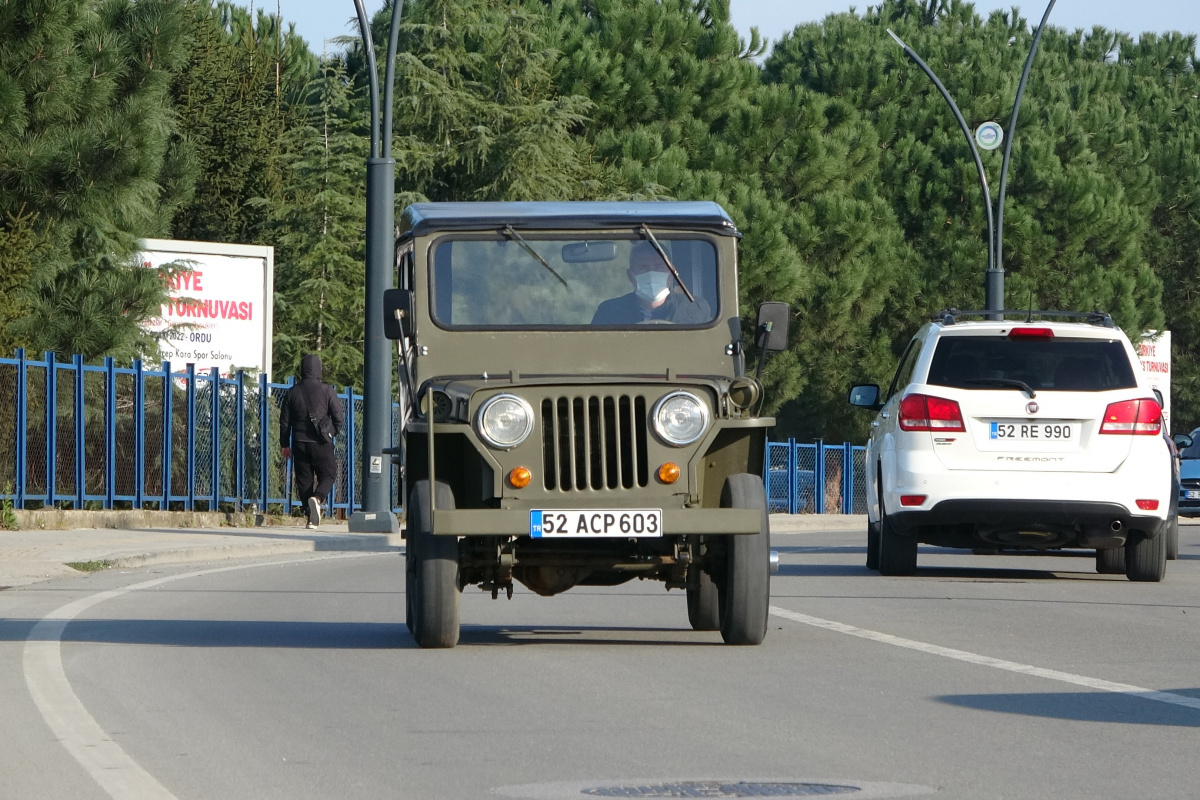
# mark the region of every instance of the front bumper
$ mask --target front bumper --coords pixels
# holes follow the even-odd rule
[[[433,533],[437,535],[468,536],[528,536],[531,530],[530,511],[526,509],[448,509],[433,511]],[[663,509],[664,535],[746,535],[758,533],[762,522],[762,511],[753,509],[709,508]]]

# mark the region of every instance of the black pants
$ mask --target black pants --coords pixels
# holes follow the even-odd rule
[[[294,481],[302,505],[306,506],[309,497],[316,497],[328,513],[326,501],[338,471],[333,442],[324,444],[300,441],[294,441],[292,449],[294,472]],[[316,481],[316,486],[314,491],[314,473]]]

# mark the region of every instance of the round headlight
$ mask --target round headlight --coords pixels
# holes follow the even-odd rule
[[[674,392],[660,399],[655,406],[652,415],[655,430],[664,441],[674,446],[684,446],[697,440],[706,430],[708,423],[708,409],[696,396],[686,392]]]
[[[499,449],[511,449],[525,440],[533,429],[533,412],[529,404],[523,399],[514,395],[502,394],[488,399],[479,410],[476,421],[476,431],[489,446]]]

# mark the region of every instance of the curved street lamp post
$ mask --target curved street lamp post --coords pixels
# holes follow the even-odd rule
[[[362,0],[354,0],[369,76],[371,111],[370,155],[366,163],[366,245],[364,389],[364,423],[361,468],[363,492],[362,510],[351,514],[348,528],[353,532],[398,533],[400,528],[391,507],[391,477],[393,472],[388,451],[391,445],[391,395],[392,351],[383,333],[383,293],[393,286],[393,256],[395,248],[395,161],[391,155],[394,68],[402,0],[395,0],[391,20],[383,99],[383,119],[380,125],[381,101],[376,61],[369,20]]]
[[[1050,0],[1039,26],[1035,32],[1018,87],[1011,114],[1006,138],[997,205],[993,206],[986,176],[980,154],[967,123],[947,89],[927,64],[890,29],[886,31],[901,46],[905,53],[933,82],[951,109],[965,136],[976,166],[985,203],[987,226],[987,267],[985,275],[985,307],[988,319],[1003,320],[1004,300],[1004,272],[1002,263],[1003,245],[1003,214],[1012,149],[1021,102],[1041,37],[1056,0]]]

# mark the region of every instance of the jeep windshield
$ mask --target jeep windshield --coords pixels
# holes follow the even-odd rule
[[[534,234],[509,230],[487,235],[449,235],[437,241],[431,250],[431,313],[436,323],[443,328],[563,328],[567,329],[624,328],[647,325],[692,328],[712,325],[720,312],[716,248],[706,237],[674,235],[657,230],[654,236],[676,270],[672,271],[653,242],[643,237],[628,237]]]
[[[929,371],[928,384],[968,389],[1029,388],[1035,391],[1047,390],[1095,392],[1136,387],[1136,379],[1122,342],[1096,339],[1013,340],[1006,337],[962,336],[944,336],[937,344]]]

